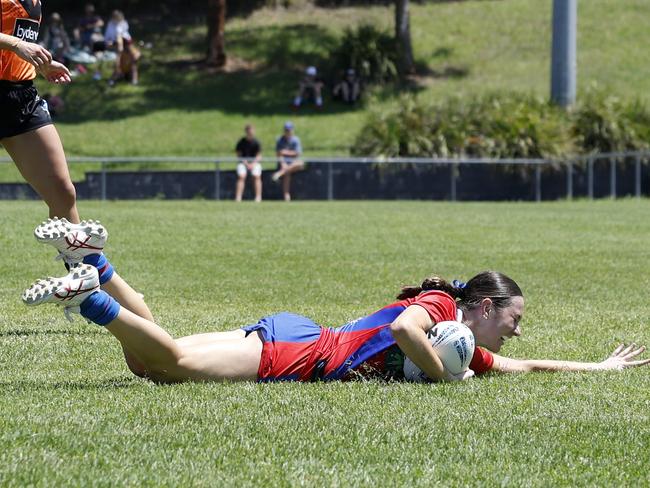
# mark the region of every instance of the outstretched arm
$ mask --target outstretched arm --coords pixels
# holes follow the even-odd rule
[[[645,351],[645,346],[637,347],[634,343],[628,346],[623,344],[619,345],[611,355],[601,362],[578,362],[570,361],[515,359],[508,358],[494,354],[494,364],[491,370],[500,372],[509,373],[541,371],[548,371],[552,372],[563,371],[575,372],[584,371],[622,370],[628,368],[642,366],[650,364],[650,359],[638,360],[633,359]]]

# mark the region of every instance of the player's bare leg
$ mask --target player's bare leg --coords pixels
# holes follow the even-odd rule
[[[192,345],[183,345],[183,341],[176,341],[161,327],[136,315],[125,309],[121,309],[117,317],[107,325],[106,329],[114,335],[124,347],[128,348],[144,366],[149,377],[158,381],[169,382],[189,380],[256,380],[263,344],[258,335],[254,333],[245,338],[242,330],[236,339],[228,339],[210,334],[201,334],[191,339]]]
[[[45,221],[35,229],[34,234],[37,240],[42,243],[51,245],[59,251],[59,255],[69,265],[79,263],[83,261],[96,267],[99,271],[101,287],[123,306],[145,319],[153,321],[153,316],[142,296],[138,293],[116,273],[102,252],[109,234],[99,221],[84,221],[79,224],[73,224],[64,219],[55,218]],[[138,376],[143,376],[145,372],[142,366],[128,349],[124,349],[125,359],[131,371]]]
[[[70,177],[67,163],[60,138],[56,129],[52,124],[12,137],[4,138],[1,142],[15,163],[21,174],[48,205],[50,218],[56,216],[68,219],[71,223],[80,223],[79,215],[76,205],[76,191]]]
[[[213,332],[197,334],[183,337],[175,339],[177,344],[182,347],[190,347],[216,341],[241,339],[246,336],[245,332],[241,329],[221,332]]]

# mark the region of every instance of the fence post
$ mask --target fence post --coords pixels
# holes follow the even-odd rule
[[[572,160],[569,160],[567,164],[567,182],[566,180],[567,188],[567,198],[568,200],[572,200],[573,196],[573,164]]]
[[[641,159],[640,154],[637,153],[635,159],[635,194],[636,198],[641,198]]]
[[[214,196],[215,200],[220,200],[220,163],[217,159],[217,161],[215,161],[215,194]]]
[[[613,199],[617,198],[616,197],[616,162],[617,162],[615,157],[610,157],[610,197]]]
[[[594,187],[593,189],[594,181],[594,172],[593,174],[594,157],[589,155],[588,160],[587,168],[588,174],[587,173],[588,179],[588,197],[591,201],[594,196]]]
[[[105,201],[107,196],[106,194],[107,188],[107,183],[106,166],[106,162],[102,160],[101,163],[101,191],[100,189],[101,197],[101,201]]]
[[[458,163],[450,163],[450,198],[454,203],[457,199],[457,177]]]
[[[334,200],[333,199],[333,192],[334,194],[333,185],[333,163],[328,161],[327,166],[327,197],[328,201]]]
[[[541,164],[537,163],[535,167],[535,198],[536,202],[541,202]]]

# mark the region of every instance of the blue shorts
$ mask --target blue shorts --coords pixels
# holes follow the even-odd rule
[[[338,328],[321,327],[308,318],[298,315],[284,312],[261,319],[258,323],[243,328],[247,335],[254,331],[260,331],[264,342],[258,374],[258,381],[309,381],[342,379],[349,370],[376,353],[395,343],[388,327],[390,322],[376,324],[372,321],[359,320]]]

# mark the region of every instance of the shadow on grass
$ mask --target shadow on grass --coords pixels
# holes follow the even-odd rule
[[[62,96],[66,101],[66,111],[59,120],[68,123],[80,123],[92,120],[114,120],[132,116],[141,116],[151,112],[172,109],[197,112],[218,109],[223,112],[266,115],[289,113],[291,100],[295,94],[304,67],[308,65],[326,66],[330,51],[336,47],[336,37],[316,24],[300,24],[288,27],[271,26],[252,30],[241,29],[229,33],[228,44],[230,57],[247,59],[245,65],[222,71],[210,71],[201,62],[201,51],[198,44],[193,48],[197,52],[189,58],[166,59],[161,53],[143,61],[140,86],[120,84],[110,88],[105,81],[96,82],[86,76],[63,88]],[[351,107],[341,104],[331,104],[323,112],[328,114],[349,111]]]
[[[11,381],[4,381],[0,382],[0,387],[3,391],[12,390],[22,392],[28,390],[109,390],[125,388],[130,388],[144,382],[135,378],[120,377],[106,380],[88,381],[68,381],[52,382],[23,380]]]
[[[171,26],[165,34],[159,34],[154,50],[145,52],[141,62],[141,80],[138,86],[120,83],[110,88],[105,81],[93,81],[89,74],[78,78],[72,84],[62,88],[62,96],[66,102],[66,111],[59,117],[62,122],[73,124],[95,121],[112,121],[167,110],[181,110],[187,112],[218,111],[246,116],[257,115],[291,115],[290,105],[305,67],[314,64],[321,73],[336,72],[329,55],[338,47],[338,37],[331,31],[317,24],[303,23],[285,26],[266,26],[253,29],[244,28],[228,31],[227,51],[230,61],[224,70],[209,69],[201,62],[205,48],[205,38],[195,26]],[[406,91],[418,91],[425,88],[426,83],[437,78],[462,78],[469,72],[463,68],[448,67],[436,70],[419,61],[416,71],[418,75],[396,84],[373,88],[380,93],[380,98],[392,98]],[[322,111],[313,110],[309,105],[300,111],[314,116],[337,114],[363,109],[363,104],[353,106],[334,102],[328,98],[335,80],[326,78],[325,106]],[[434,53],[434,58],[449,61],[453,54],[452,48],[439,47]],[[178,39],[183,39],[182,50],[177,46]]]
[[[66,329],[13,329],[4,331],[0,331],[0,337],[23,337],[45,335],[55,335],[82,336],[103,334],[100,330],[96,330],[91,328],[76,330]]]

